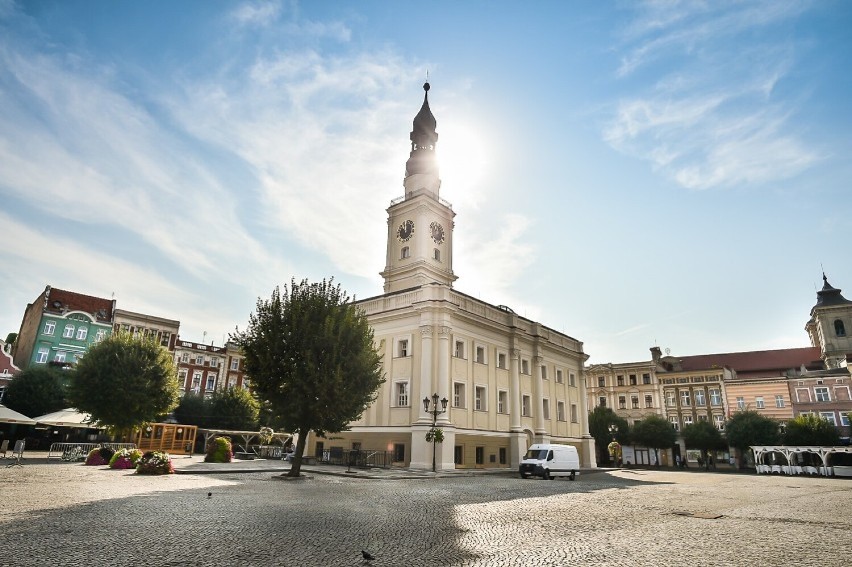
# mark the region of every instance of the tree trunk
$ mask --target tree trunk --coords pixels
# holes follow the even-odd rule
[[[295,451],[291,461],[291,469],[286,475],[290,477],[296,477],[300,476],[300,472],[303,454],[306,444],[308,433],[306,429],[300,429]]]

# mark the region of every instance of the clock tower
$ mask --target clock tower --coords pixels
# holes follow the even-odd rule
[[[388,293],[416,287],[430,283],[437,283],[449,286],[457,279],[452,270],[452,238],[454,213],[449,203],[440,198],[439,191],[441,183],[435,152],[438,135],[436,131],[436,121],[429,108],[428,93],[430,86],[428,82],[423,86],[425,92],[423,105],[413,121],[413,129],[410,134],[411,150],[406,166],[404,183],[405,194],[401,197],[394,199],[388,209],[388,230],[386,267],[381,274],[385,281],[384,292]]]

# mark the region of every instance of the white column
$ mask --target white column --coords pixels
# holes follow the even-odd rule
[[[533,409],[534,413],[535,432],[536,442],[546,442],[542,437],[546,434],[544,423],[543,406],[543,389],[541,365],[544,358],[535,353],[532,360],[534,368],[533,371],[533,389],[534,405]]]
[[[519,368],[520,360],[520,349],[511,348],[510,351],[510,410],[511,416],[509,437],[510,445],[510,468],[517,469],[521,460],[527,449],[526,442],[526,436],[523,431],[521,417],[521,401]]]
[[[450,422],[449,413],[452,403],[452,387],[449,368],[451,355],[450,346],[450,342],[452,330],[449,326],[440,326],[438,332],[438,351],[437,372],[435,392],[442,398],[446,397],[449,400],[447,412],[438,417],[438,421],[446,423]]]
[[[521,401],[520,384],[519,365],[520,349],[511,349],[510,354],[510,385],[511,397],[510,401],[511,421],[511,431],[522,431],[521,420]]]
[[[590,435],[588,426],[587,391],[586,378],[585,374],[581,369],[578,374],[580,398],[579,403],[579,407],[581,430],[581,435],[586,436]]]
[[[424,408],[422,400],[425,398],[431,399],[433,392],[433,329],[431,325],[420,325],[421,341],[421,350],[419,392],[419,397],[417,401],[419,408],[419,417],[418,422],[426,423],[427,422],[431,424],[431,417]]]

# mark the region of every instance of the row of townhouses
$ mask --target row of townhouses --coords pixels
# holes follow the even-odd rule
[[[675,429],[700,421],[709,421],[723,431],[725,420],[738,410],[753,410],[773,419],[786,420],[807,413],[817,414],[839,428],[842,438],[849,439],[852,402],[848,361],[852,352],[852,339],[845,331],[852,326],[852,302],[843,297],[840,289],[833,288],[824,275],[824,283],[805,327],[812,343],[810,347],[676,357],[653,346],[649,360],[638,362],[598,364],[586,366],[588,405],[608,407],[632,424],[653,413],[669,420]],[[671,458],[684,447],[681,441]],[[637,452],[637,459],[648,458]]]
[[[89,347],[114,332],[121,331],[154,339],[174,355],[183,393],[210,394],[217,390],[236,387],[248,388],[249,382],[243,371],[242,355],[232,342],[221,346],[182,340],[179,335],[180,321],[119,309],[115,299],[106,299],[55,288],[48,285],[38,297],[26,307],[17,338],[13,345],[4,345],[0,359],[0,402],[6,386],[17,372],[34,365],[49,365],[70,368],[83,356]]]

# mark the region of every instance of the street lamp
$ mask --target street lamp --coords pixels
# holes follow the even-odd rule
[[[616,435],[618,431],[618,426],[615,424],[610,424],[608,428],[609,431],[614,441],[616,440]]]
[[[608,426],[608,430],[612,437],[612,441],[608,447],[608,451],[611,457],[617,465],[620,457],[620,446],[615,438],[619,428],[616,424],[613,423]]]
[[[437,440],[436,435],[436,426],[437,416],[446,412],[448,402],[447,398],[440,399],[441,409],[438,409],[439,399],[439,395],[435,392],[430,400],[429,396],[423,399],[424,410],[427,414],[431,414],[433,419],[431,434],[431,439],[433,446],[432,472],[436,472],[436,444]],[[430,401],[432,408],[430,411]]]

